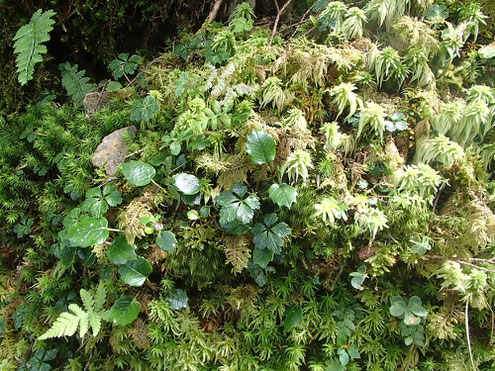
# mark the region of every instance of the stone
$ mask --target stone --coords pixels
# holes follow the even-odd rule
[[[115,131],[104,137],[100,145],[97,147],[95,152],[92,157],[92,162],[94,166],[101,168],[105,166],[106,173],[110,176],[114,175],[117,171],[120,164],[123,163],[128,152],[127,146],[124,140],[124,134],[129,133],[132,137],[136,131],[136,126],[128,126]]]
[[[119,95],[119,91],[105,91],[101,93],[99,92],[91,92],[85,95],[83,99],[84,108],[87,115],[91,115],[102,108],[108,105],[114,97]]]

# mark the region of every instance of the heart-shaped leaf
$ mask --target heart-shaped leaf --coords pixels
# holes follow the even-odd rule
[[[298,325],[302,319],[303,315],[303,311],[301,307],[292,305],[294,306],[289,306],[286,310],[286,317],[283,322],[284,328],[284,332],[286,332]]]
[[[152,266],[149,261],[142,257],[139,256],[135,259],[127,262],[121,267],[119,271],[122,281],[127,284],[131,286],[138,287],[143,285],[146,280],[148,276],[152,271]]]
[[[246,150],[250,157],[253,162],[260,165],[274,160],[276,152],[276,143],[272,136],[266,132],[262,131],[253,130],[252,134],[247,137]]]
[[[119,265],[124,264],[128,261],[136,258],[135,250],[135,246],[131,246],[127,241],[126,237],[123,235],[119,235],[114,239],[113,243],[109,247],[107,251],[107,257],[111,263]]]
[[[284,206],[290,209],[292,203],[296,202],[297,194],[297,190],[291,186],[284,183],[280,185],[276,184],[272,184],[268,190],[270,199],[280,207]]]
[[[105,242],[109,235],[108,228],[107,229],[108,223],[107,219],[103,218],[98,219],[83,215],[77,223],[60,232],[60,237],[64,240],[68,240],[72,246],[87,247]]]
[[[156,173],[155,169],[152,165],[138,161],[130,161],[122,165],[122,170],[123,174],[128,181],[132,184],[136,186],[145,186],[151,182]]]
[[[190,174],[184,173],[180,173],[175,178],[175,185],[179,190],[181,192],[186,195],[194,195],[200,191],[200,180],[195,176]]]
[[[157,237],[156,242],[159,248],[165,251],[171,251],[175,249],[176,247],[177,241],[174,234],[172,232],[166,231],[162,231],[160,235]]]
[[[138,317],[140,309],[140,303],[127,296],[124,296],[116,301],[110,310],[109,315],[111,320],[115,325],[120,326],[124,326],[131,323]]]

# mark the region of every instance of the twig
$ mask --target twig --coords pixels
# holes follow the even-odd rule
[[[27,164],[22,164],[24,165],[21,165],[15,168],[14,171],[16,172],[21,170],[27,167]]]
[[[314,3],[303,15],[300,21],[290,27],[294,26],[298,26],[296,28],[287,41],[289,41],[294,37],[301,26],[303,24],[307,21],[305,21],[306,16],[310,13],[314,6]]]
[[[427,259],[434,260],[449,260],[457,262],[460,264],[463,264],[477,269],[491,273],[495,273],[495,270],[490,269],[486,268],[470,263],[465,260],[471,260],[485,263],[494,264],[495,266],[495,262],[491,260],[475,258],[467,258],[467,259],[452,257],[447,257],[436,255],[425,255],[423,256]],[[472,260],[475,259],[477,260]]]
[[[140,153],[144,151],[145,149],[146,148],[142,148],[142,149],[135,151],[125,156],[124,159],[126,159],[132,156]]]
[[[275,5],[277,9],[277,14],[272,32],[268,46],[271,46],[274,38],[276,34],[279,21],[280,21],[280,17],[292,0],[288,0],[283,6],[281,9],[279,6],[277,0],[274,0]]]
[[[471,345],[470,339],[469,324],[469,316],[468,318],[469,312],[468,313],[469,304],[469,300],[466,301],[465,312],[465,323],[467,339],[468,346],[470,358],[472,364],[473,370],[477,370],[477,369],[474,362]]]

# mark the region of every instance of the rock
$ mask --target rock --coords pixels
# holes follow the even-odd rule
[[[92,92],[85,95],[83,99],[83,102],[86,114],[90,115],[109,104],[112,98],[118,95],[118,91],[105,91],[101,93],[99,92]]]
[[[136,126],[128,126],[115,131],[104,137],[101,144],[97,148],[92,158],[92,162],[94,166],[101,168],[106,165],[106,173],[111,176],[115,174],[119,165],[125,161],[125,157],[128,153],[128,149],[124,139],[124,135],[127,131],[132,137],[136,131]]]

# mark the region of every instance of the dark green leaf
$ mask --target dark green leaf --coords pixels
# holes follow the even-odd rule
[[[252,134],[247,137],[246,150],[250,157],[252,161],[258,164],[263,164],[274,160],[276,151],[276,143],[272,136],[266,132],[262,131],[253,130]]]
[[[135,250],[135,246],[131,246],[127,241],[126,237],[123,235],[119,235],[114,239],[113,243],[109,247],[107,251],[107,256],[110,262],[114,264],[120,265],[125,263],[130,260],[134,260],[136,257]]]
[[[114,325],[120,326],[124,326],[131,323],[138,317],[140,309],[140,304],[135,300],[127,296],[125,296],[118,299],[114,304],[110,310],[110,318]]]
[[[165,251],[171,251],[175,249],[176,247],[177,241],[174,234],[172,232],[166,231],[162,231],[160,235],[157,237],[156,242],[159,248],[160,248]]]
[[[280,185],[276,184],[272,184],[268,191],[270,199],[276,204],[280,207],[284,206],[290,209],[292,203],[296,202],[297,194],[296,189],[291,186],[284,183]]]
[[[67,228],[60,232],[60,236],[62,240],[68,240],[72,246],[87,247],[105,242],[109,234],[107,226],[108,226],[108,222],[106,218],[96,219],[85,215],[84,214],[76,224]]]
[[[286,316],[283,322],[284,328],[284,332],[286,332],[290,330],[298,325],[302,319],[303,315],[303,311],[301,307],[292,305],[294,306],[289,306],[286,310]]]
[[[183,290],[179,289],[177,289],[172,296],[169,297],[168,300],[172,309],[175,310],[180,310],[186,308],[188,305],[188,299],[187,295]]]
[[[253,252],[253,262],[263,268],[266,268],[269,262],[273,260],[274,253],[270,250],[265,248],[266,249],[261,249],[256,247]]]
[[[149,275],[152,271],[152,267],[150,263],[144,258],[139,256],[135,259],[127,262],[121,267],[119,271],[122,281],[128,285],[138,287],[143,285]]]
[[[152,181],[154,176],[155,176],[156,172],[153,166],[149,164],[138,161],[133,161],[122,164],[122,170],[123,174],[128,181],[132,184],[138,186],[144,186],[148,184]]]
[[[184,173],[180,173],[175,178],[175,185],[179,190],[181,192],[186,195],[193,195],[199,192],[201,187],[200,180],[195,176],[190,174]]]

